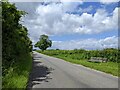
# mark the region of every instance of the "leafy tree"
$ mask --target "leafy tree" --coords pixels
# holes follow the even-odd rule
[[[58,47],[56,50],[60,50]]]
[[[41,35],[38,42],[35,44],[35,47],[37,47],[41,49],[43,51],[47,49],[47,48],[52,46],[52,41],[48,39],[50,38],[46,35]]]
[[[32,50],[32,43],[28,36],[28,32],[27,28],[23,26],[23,25],[18,22],[20,22],[20,18],[24,15],[27,14],[23,11],[18,10],[15,6],[15,4],[11,4],[8,2],[2,2],[2,61],[3,75],[7,73],[3,72],[13,65],[17,64],[19,62],[25,62],[23,61],[18,61],[18,57],[19,58],[24,55],[28,55]]]

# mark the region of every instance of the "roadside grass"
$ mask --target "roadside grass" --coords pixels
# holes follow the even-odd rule
[[[24,55],[18,58],[19,61],[14,65],[8,69],[9,72],[4,76],[2,82],[3,80],[2,86],[3,90],[5,88],[19,88],[26,89],[27,84],[29,77],[29,72],[31,71],[32,63],[32,58],[30,54],[28,55]]]
[[[119,69],[118,71],[118,65],[120,65],[120,63],[114,62],[110,62],[110,61],[106,63],[100,63],[92,62],[88,62],[87,59],[78,59],[80,60],[72,58],[71,57],[70,55],[67,55],[67,57],[63,54],[46,54],[45,52],[37,51],[37,52],[45,54],[51,56],[62,59],[69,62],[76,64],[78,64],[82,65],[86,67],[88,67],[92,69],[98,70],[103,72],[111,74],[115,76],[118,76],[119,72],[118,74]]]
[[[60,58],[66,61],[73,63],[82,65],[86,67],[90,67],[89,68],[101,71],[111,74],[115,76],[118,76],[118,63],[112,62],[103,63],[89,62],[86,60],[77,60],[64,57],[58,56],[53,56],[59,58]]]

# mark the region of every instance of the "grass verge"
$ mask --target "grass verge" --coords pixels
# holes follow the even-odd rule
[[[83,66],[91,68],[97,70],[107,73],[111,74],[115,76],[118,76],[118,63],[113,62],[101,63],[89,62],[86,60],[77,60],[64,57],[58,56],[53,56],[59,58],[60,58],[66,61],[77,64],[83,65]]]
[[[29,73],[31,69],[32,65],[32,57],[29,53],[29,55],[24,55],[18,58],[18,60],[21,60],[7,70],[10,71],[3,77],[3,81],[2,86],[4,88],[21,88],[25,89],[26,88],[29,76]]]
[[[116,63],[116,62],[107,62],[107,63],[95,63],[95,62],[88,62],[87,60],[76,60],[76,59],[72,59],[70,57],[65,57],[65,55],[62,55],[60,54],[60,55],[55,55],[55,54],[54,55],[49,55],[49,56],[51,56],[62,59],[64,60],[72,63],[71,63],[78,64],[85,66],[85,67],[88,67],[97,70],[114,75],[114,76],[118,76],[118,65],[120,65],[120,63]],[[40,53],[42,52],[36,51]],[[45,52],[43,54],[46,54]],[[48,54],[47,54],[48,55]]]

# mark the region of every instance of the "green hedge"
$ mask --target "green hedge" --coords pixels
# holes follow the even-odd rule
[[[107,49],[101,50],[82,50],[84,49],[76,50],[78,49],[72,50],[47,50],[43,52],[39,50],[38,51],[38,52],[46,54],[52,56],[61,55],[65,57],[71,57],[69,58],[78,60],[85,59],[90,59],[92,57],[103,57],[108,59],[109,61],[114,62],[120,62],[118,59],[118,49],[108,48]]]

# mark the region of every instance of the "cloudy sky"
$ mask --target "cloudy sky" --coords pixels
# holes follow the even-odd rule
[[[54,49],[58,48],[61,49],[82,49],[80,48],[87,49],[94,49],[113,48],[117,48],[118,44],[118,11],[119,7],[118,3],[114,2],[102,2],[104,0],[101,0],[101,2],[54,2],[16,2],[16,6],[21,10],[25,10],[28,14],[24,17],[21,20],[22,24],[23,24],[28,28],[29,36],[33,42],[34,45],[39,39],[40,35],[44,34],[48,35],[51,40],[52,40],[53,44],[51,48]]]

